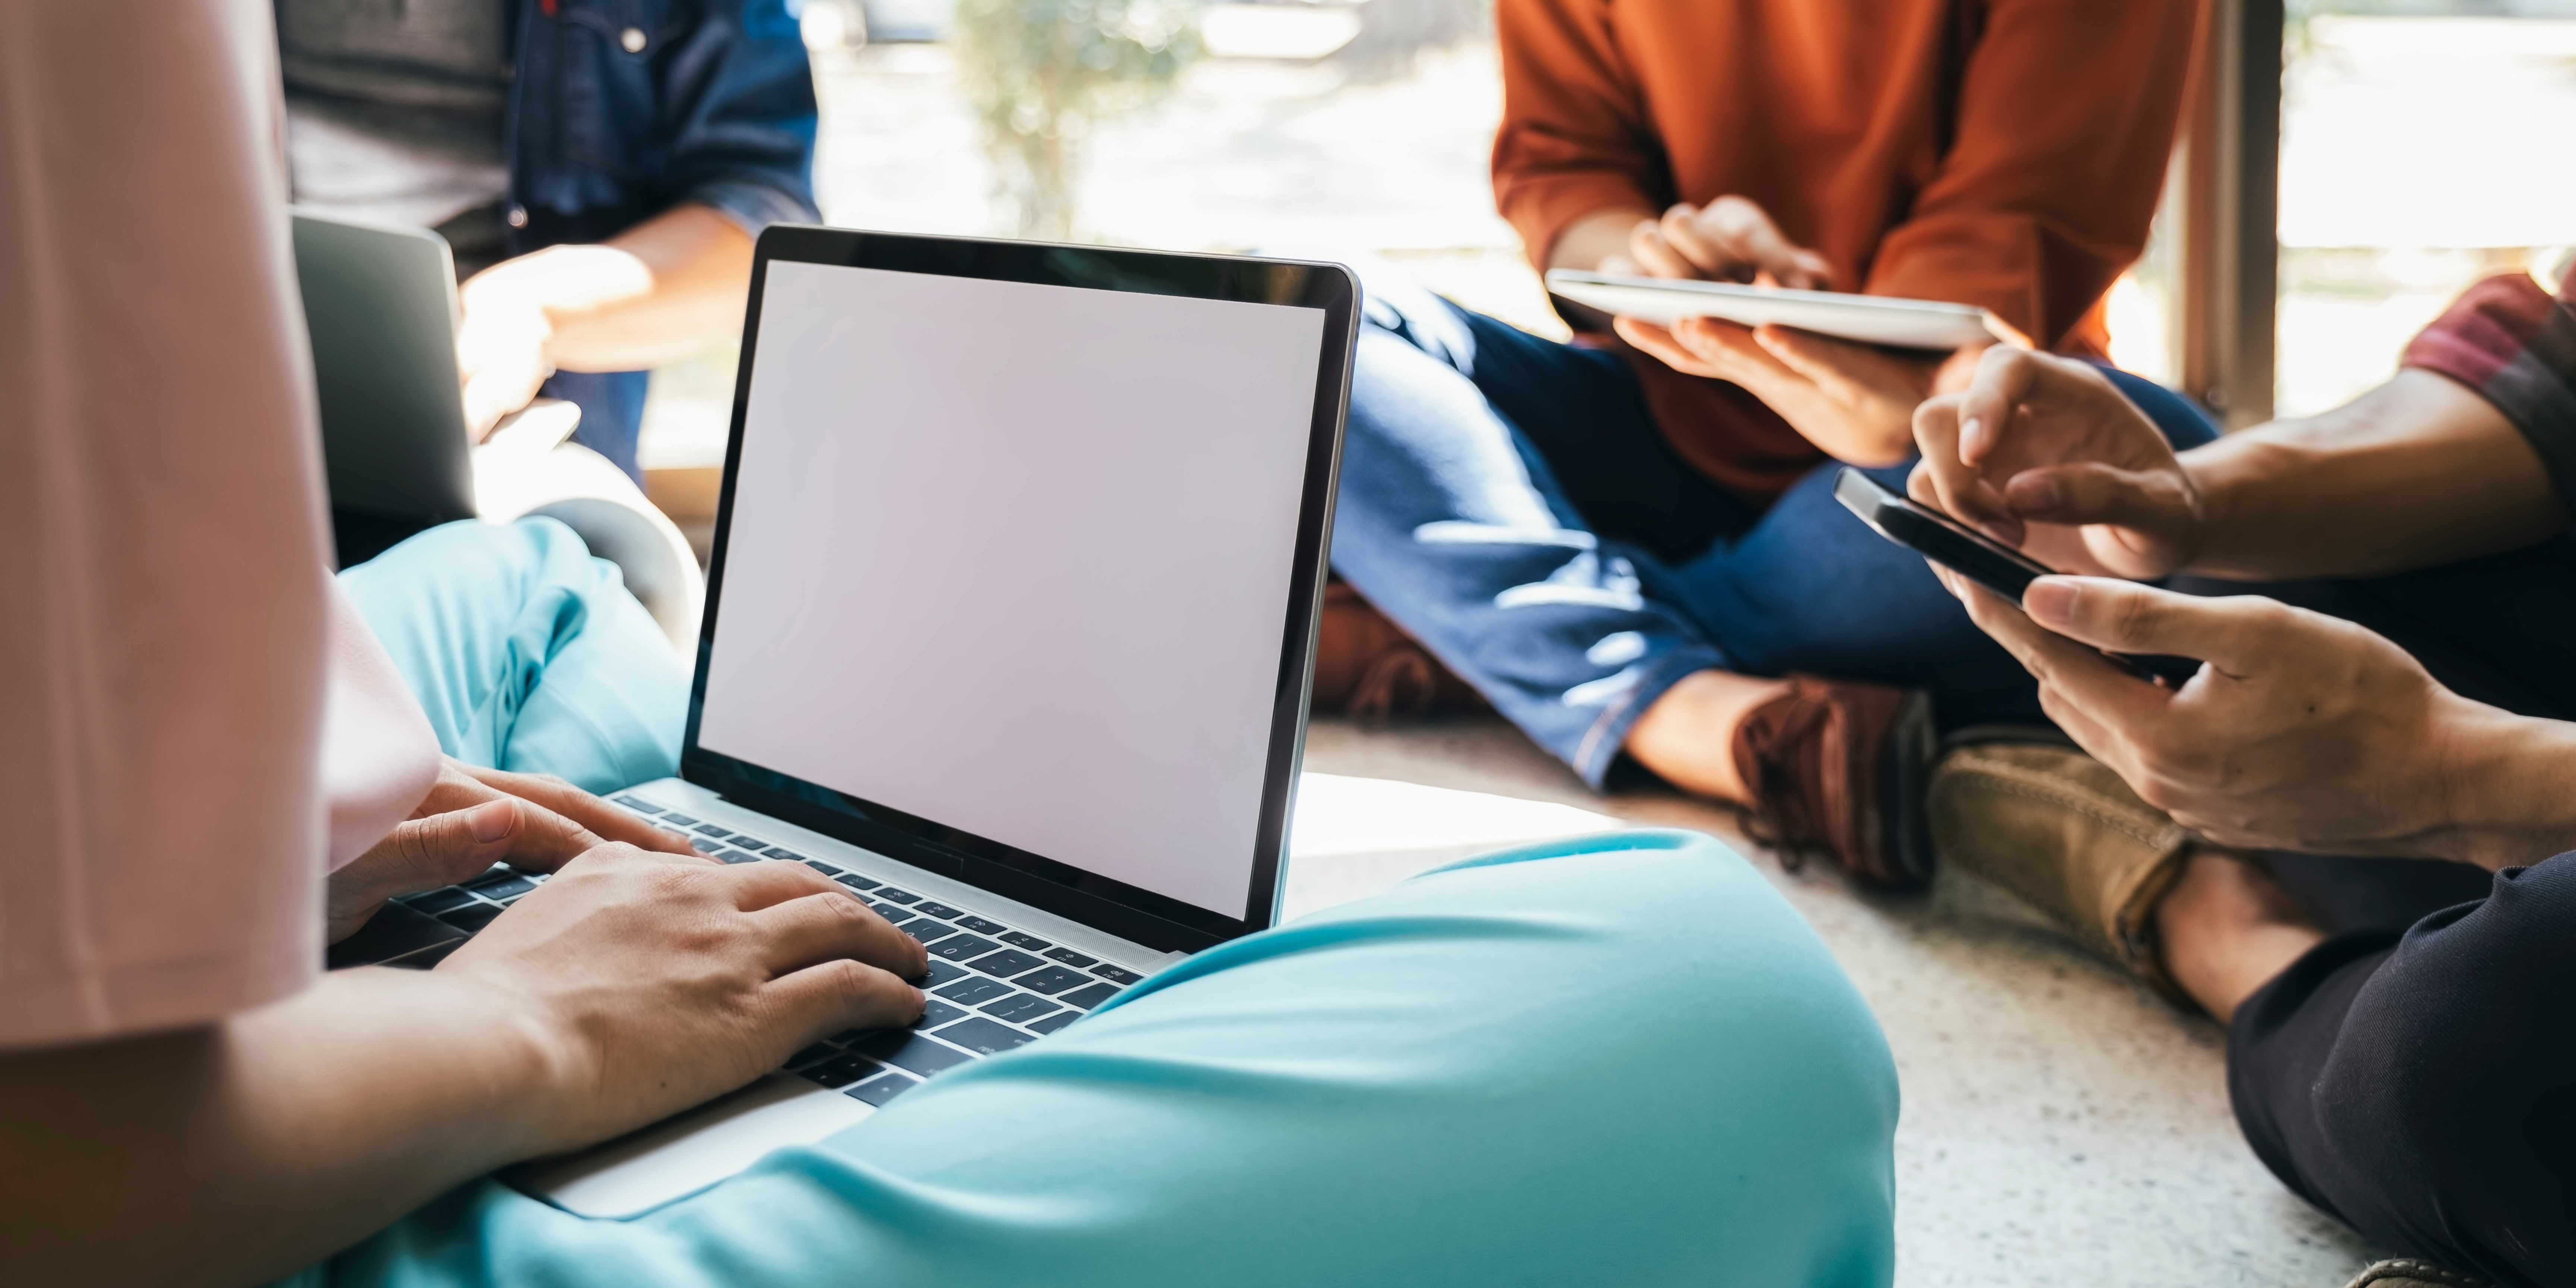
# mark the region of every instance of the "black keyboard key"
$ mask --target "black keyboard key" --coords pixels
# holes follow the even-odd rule
[[[992,1020],[977,1017],[968,1019],[940,1030],[938,1037],[984,1055],[997,1054],[1023,1045],[1032,1040],[1030,1035],[1012,1029]]]
[[[1067,948],[1059,947],[1044,954],[1050,959],[1076,967],[1088,967],[1093,965],[1099,960]]]
[[[1041,939],[1023,932],[1012,931],[999,936],[1004,943],[1034,952],[1042,952],[1052,947],[1051,941]]]
[[[847,873],[842,873],[832,878],[837,882],[853,889],[862,891],[874,888],[878,883],[862,877]]]
[[[613,798],[615,803],[648,815],[657,816],[664,812],[661,808],[634,796],[622,794]]]
[[[1007,940],[1012,932],[1000,924],[968,913],[957,918],[957,924],[962,928],[990,936],[998,936]]]
[[[1051,1034],[1069,1025],[1082,1016],[1083,1012],[1069,1010],[1030,1022],[1025,1026],[1041,1035]]]
[[[451,886],[411,896],[401,901],[408,906],[427,915],[433,916],[460,907],[467,906],[475,902],[474,895],[460,888]]]
[[[388,903],[352,934],[327,948],[325,966],[334,969],[382,963],[436,944],[462,939],[462,931],[424,912],[399,903]]]
[[[931,950],[933,956],[956,962],[968,962],[995,950],[998,946],[991,941],[969,934],[955,934]],[[942,924],[939,929],[945,931],[952,929]]]
[[[440,915],[439,920],[470,933],[478,931],[500,915],[503,910],[498,906],[487,903],[479,903],[456,909]]]
[[[1015,950],[1005,950],[989,955],[966,962],[971,968],[999,977],[1008,978],[1019,975],[1043,964],[1038,958]]]
[[[961,910],[931,901],[924,901],[914,906],[914,911],[921,914],[947,920],[955,919],[963,915]]]
[[[1058,995],[1055,999],[1061,1003],[1087,1011],[1114,996],[1120,991],[1116,986],[1104,983],[1094,983],[1083,988]]]
[[[728,864],[741,864],[759,861],[759,855],[732,849],[721,849],[713,856]]]
[[[810,859],[801,859],[771,850],[770,857],[800,862],[817,872],[827,876],[835,876],[841,871],[837,868],[819,861]]]
[[[899,904],[909,905],[917,902],[921,899],[919,895],[890,886],[883,886],[876,892],[878,897]]]
[[[967,1062],[974,1057],[931,1037],[907,1030],[896,1030],[873,1036],[858,1048],[883,1063],[926,1077]]]
[[[827,1088],[840,1088],[877,1072],[879,1066],[875,1061],[856,1054],[845,1054],[798,1071],[805,1078]]]
[[[1014,992],[1011,996],[980,1008],[984,1013],[1005,1021],[1024,1024],[1028,1021],[1059,1009],[1055,1004],[1030,994]]]
[[[921,985],[926,988],[935,988],[969,976],[969,972],[962,967],[932,956],[928,961],[926,972]]]
[[[924,1030],[933,1029],[967,1016],[964,1009],[933,997],[925,999],[926,1004],[923,1016],[910,1027]]]
[[[905,934],[926,945],[935,945],[954,936],[953,927],[929,918],[909,918],[897,927]],[[940,949],[933,947],[933,954],[938,953]]]
[[[791,1070],[817,1063],[827,1059],[838,1058],[841,1054],[840,1049],[827,1042],[819,1042],[793,1053],[782,1067]]]
[[[465,884],[463,888],[485,898],[498,902],[510,899],[534,889],[537,883],[525,876],[514,872],[504,872],[481,878]]]
[[[770,846],[764,852],[771,857],[790,861],[811,863],[812,861],[799,853],[777,846]]]
[[[659,821],[673,826],[686,827],[697,824],[699,820],[677,813],[668,813]]]
[[[963,1005],[975,1005],[1013,992],[1009,985],[984,977],[976,976],[958,980],[937,990],[938,996],[948,998]]]
[[[1087,975],[1065,967],[1057,966],[1034,972],[1017,981],[1019,986],[1036,993],[1052,995],[1080,985],[1093,983]]]
[[[1103,964],[1092,968],[1091,973],[1122,985],[1131,985],[1141,981],[1142,976],[1114,965]]]
[[[882,1107],[899,1095],[919,1085],[916,1080],[897,1073],[887,1072],[871,1080],[845,1089],[844,1094],[872,1105]]]
[[[720,841],[730,838],[732,834],[727,829],[711,824],[701,824],[695,827],[694,831],[709,838]]]

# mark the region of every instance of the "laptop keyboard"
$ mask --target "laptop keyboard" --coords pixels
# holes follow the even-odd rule
[[[928,995],[925,1016],[907,1029],[847,1030],[799,1051],[782,1068],[809,1081],[878,1107],[944,1070],[1029,1043],[1072,1023],[1143,976],[979,914],[943,903],[751,836],[662,808],[633,794],[620,794],[613,803],[668,829],[688,834],[699,847],[729,864],[772,859],[800,862],[860,894],[882,917],[929,948],[929,971],[919,983]],[[330,953],[330,966],[375,964],[424,969],[433,966],[546,878],[497,868],[472,882],[402,897]]]

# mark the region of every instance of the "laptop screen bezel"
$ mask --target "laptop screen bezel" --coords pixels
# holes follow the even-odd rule
[[[1347,269],[1334,264],[774,225],[757,239],[681,763],[681,777],[748,808],[1163,951],[1193,951],[1274,925],[1305,728],[1312,654],[1322,593],[1356,338],[1359,285]],[[1311,308],[1324,313],[1298,520],[1248,887],[1240,916],[1206,909],[877,802],[710,750],[698,741],[724,580],[768,265],[779,260],[897,272]]]

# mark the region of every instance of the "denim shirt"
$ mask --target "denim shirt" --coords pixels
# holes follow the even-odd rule
[[[519,10],[509,138],[511,253],[516,254],[559,243],[599,241],[686,201],[708,205],[755,235],[770,222],[817,220],[812,177],[818,105],[792,0],[508,0]],[[584,421],[577,437],[640,478],[635,452],[648,377],[642,372],[603,375],[565,372],[552,379],[544,392],[582,404]]]
[[[511,0],[520,11],[509,134],[514,252],[565,242],[601,240],[684,201],[709,205],[754,234],[771,222],[816,220],[811,171],[817,128],[816,99],[798,23],[785,0]]]

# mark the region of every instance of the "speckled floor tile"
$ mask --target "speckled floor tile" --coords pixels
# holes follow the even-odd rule
[[[2336,1288],[2370,1258],[2356,1238],[2282,1189],[2243,1146],[2227,1108],[2220,1031],[2206,1019],[2183,1016],[2126,978],[2050,936],[2027,908],[1973,879],[1945,873],[1927,898],[1862,898],[1823,865],[1788,873],[1746,840],[1730,813],[1664,792],[1600,798],[1500,722],[1473,719],[1364,731],[1343,722],[1318,721],[1310,736],[1288,895],[1290,914],[1362,896],[1442,861],[1509,844],[1630,823],[1699,828],[1744,849],[1821,932],[1876,1010],[1899,1063],[1905,1105],[1898,1140],[1900,1286],[1907,1288],[2038,1285]]]

